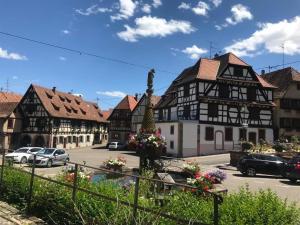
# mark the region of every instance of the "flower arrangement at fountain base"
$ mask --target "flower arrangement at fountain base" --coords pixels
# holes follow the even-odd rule
[[[115,159],[109,159],[107,160],[103,163],[105,168],[108,169],[115,171],[122,171],[122,169],[126,164],[126,159],[124,157],[120,156],[119,156]]]
[[[159,129],[153,130],[149,132],[148,130],[147,133],[144,129],[140,129],[139,133],[130,135],[129,140],[129,144],[132,146],[136,146],[136,150],[137,154],[141,157],[141,167],[144,168],[153,168],[154,166],[154,161],[158,159],[163,155],[166,154],[166,144],[165,137],[162,137],[160,127]]]

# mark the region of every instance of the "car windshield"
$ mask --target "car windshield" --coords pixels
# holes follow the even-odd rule
[[[53,154],[52,153],[56,150],[54,149],[43,149],[39,151],[38,154],[47,155]]]
[[[31,152],[38,152],[42,150],[39,148],[34,148],[29,151]]]
[[[21,148],[19,149],[18,149],[14,152],[17,153],[27,153],[28,149],[29,148]]]

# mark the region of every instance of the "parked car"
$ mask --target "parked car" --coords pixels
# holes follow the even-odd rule
[[[111,142],[108,147],[109,150],[119,150],[123,149],[124,145],[122,143],[118,142]]]
[[[30,155],[35,154],[39,151],[43,149],[44,148],[38,147],[23,147],[16,150],[11,153],[6,154],[5,157],[6,160],[13,160],[15,162],[25,164],[23,163],[27,163],[30,156]]]
[[[272,155],[256,154],[251,154],[246,156],[245,156],[240,159],[237,167],[240,172],[244,175],[251,176],[256,176],[257,173],[261,174],[276,175],[282,175],[286,161],[283,159],[277,156]]]
[[[44,149],[43,149],[36,154],[36,165],[41,166],[51,167],[54,165],[66,165],[66,164],[69,160],[69,154],[66,153],[65,150],[61,149],[50,148],[46,148]],[[31,156],[28,161],[28,163],[32,164],[33,162],[33,156]]]
[[[284,173],[284,177],[288,179],[292,182],[294,183],[298,181],[296,180],[300,180],[300,155],[294,157],[285,164]]]

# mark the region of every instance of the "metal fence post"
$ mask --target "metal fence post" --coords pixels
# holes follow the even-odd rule
[[[221,196],[217,194],[213,194],[214,208],[214,225],[218,225],[219,223],[219,204],[222,204],[223,200],[222,196]]]
[[[72,197],[72,199],[75,203],[76,199],[76,195],[78,183],[77,181],[78,179],[78,164],[75,164],[74,178],[73,181]]]
[[[143,158],[140,154],[139,160],[139,176],[137,176],[136,178],[135,185],[134,197],[133,210],[133,223],[134,225],[136,220],[137,214],[138,203],[139,191],[139,186],[140,178],[142,171],[142,164]]]
[[[3,146],[2,147],[2,159],[1,172],[1,176],[0,180],[1,178],[0,182],[1,181],[0,185],[2,186],[3,182],[4,169],[5,157],[5,150]]]
[[[35,173],[36,159],[36,155],[33,156],[33,161],[31,175],[29,190],[29,193],[27,205],[27,212],[30,212],[32,197],[33,189],[34,179]]]

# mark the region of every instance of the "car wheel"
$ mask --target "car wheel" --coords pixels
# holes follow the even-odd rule
[[[21,164],[23,164],[27,163],[27,158],[24,156],[23,156],[20,161]]]
[[[248,176],[253,177],[256,175],[256,170],[253,168],[248,168],[246,173],[247,173]]]
[[[48,160],[47,165],[48,168],[52,167],[52,163],[53,165],[52,160]]]
[[[297,179],[293,179],[291,178],[289,179],[291,183],[296,183],[297,181]]]

